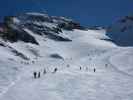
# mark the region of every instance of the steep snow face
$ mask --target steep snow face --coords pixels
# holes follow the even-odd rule
[[[133,46],[133,16],[127,16],[125,17],[117,22],[118,23],[115,23],[107,29],[107,34],[111,39],[111,40],[117,44],[117,45],[122,46]]]

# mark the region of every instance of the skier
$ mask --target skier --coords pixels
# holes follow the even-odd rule
[[[57,68],[55,68],[53,73],[57,72]]]
[[[40,71],[38,74],[38,78],[40,78]]]
[[[36,63],[34,62],[36,61],[32,61],[32,64]]]
[[[88,67],[86,67],[86,71],[88,71]]]
[[[81,71],[81,67],[80,65],[80,69]]]
[[[36,75],[37,77],[37,73],[35,71],[33,74],[35,79],[36,77],[37,79]]]
[[[108,67],[108,64],[105,64],[105,67]]]
[[[68,65],[67,63],[67,67],[70,67],[69,63]]]
[[[96,72],[96,69],[94,67],[94,72]]]
[[[46,74],[46,69],[44,68],[43,74]]]

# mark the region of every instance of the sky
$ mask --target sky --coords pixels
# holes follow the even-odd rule
[[[3,17],[9,15],[15,15],[20,13],[29,12],[46,12],[50,15],[57,16],[65,16],[74,19],[74,20],[79,22],[83,25],[92,26],[97,25],[102,26],[100,25],[105,26],[111,24],[116,20],[124,16],[128,15],[133,14],[133,0],[0,0],[0,21],[2,21]]]

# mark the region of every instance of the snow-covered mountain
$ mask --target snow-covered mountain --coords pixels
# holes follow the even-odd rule
[[[115,44],[117,42],[108,41],[115,39],[109,36],[107,30],[100,27],[86,28],[78,23],[70,19],[64,17],[48,16],[47,14],[37,13],[27,13],[16,16],[10,16],[6,17],[4,22],[0,26],[0,90],[0,100],[64,100],[132,100],[133,96],[133,79],[133,47],[120,47]],[[33,72],[41,72],[41,77],[36,79],[33,78]],[[57,67],[57,72],[53,73],[53,72]],[[45,68],[46,73],[43,74]]]
[[[11,34],[3,34],[3,37],[8,39],[9,40],[13,41],[11,42],[16,42],[18,40],[25,41],[23,42],[28,42],[32,43],[37,44],[39,45],[35,38],[31,35],[30,35],[28,30],[32,30],[32,32],[41,36],[47,36],[45,37],[50,38],[56,41],[72,41],[66,37],[60,36],[60,34],[62,31],[62,29],[68,30],[77,29],[83,29],[83,28],[80,24],[73,21],[73,20],[62,17],[50,16],[46,15],[48,14],[34,13],[24,13],[26,14],[22,14],[15,17],[16,16],[11,16],[5,17],[5,20],[4,25],[5,23],[7,33],[9,33]],[[12,35],[11,33],[12,32]]]
[[[133,46],[133,16],[130,15],[130,16],[123,17],[123,18],[115,23],[107,29],[107,34],[111,39],[111,40],[117,44],[117,45],[122,46]]]

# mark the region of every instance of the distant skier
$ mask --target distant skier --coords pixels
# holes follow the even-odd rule
[[[88,71],[88,67],[86,67],[86,71]]]
[[[40,78],[40,73],[41,75],[40,71],[38,74],[38,78]]]
[[[34,62],[36,61],[32,61],[32,64],[36,63]]]
[[[108,64],[105,64],[105,67],[108,67]]]
[[[58,69],[56,67],[53,72],[54,73],[56,73]]]
[[[33,74],[35,79],[36,77],[37,79],[37,72],[35,72]]]
[[[44,68],[43,74],[46,74],[46,69]]]
[[[80,71],[82,69],[80,65]]]
[[[67,67],[70,67],[69,63],[68,65],[67,63]]]
[[[94,67],[94,72],[96,72],[96,69]]]

